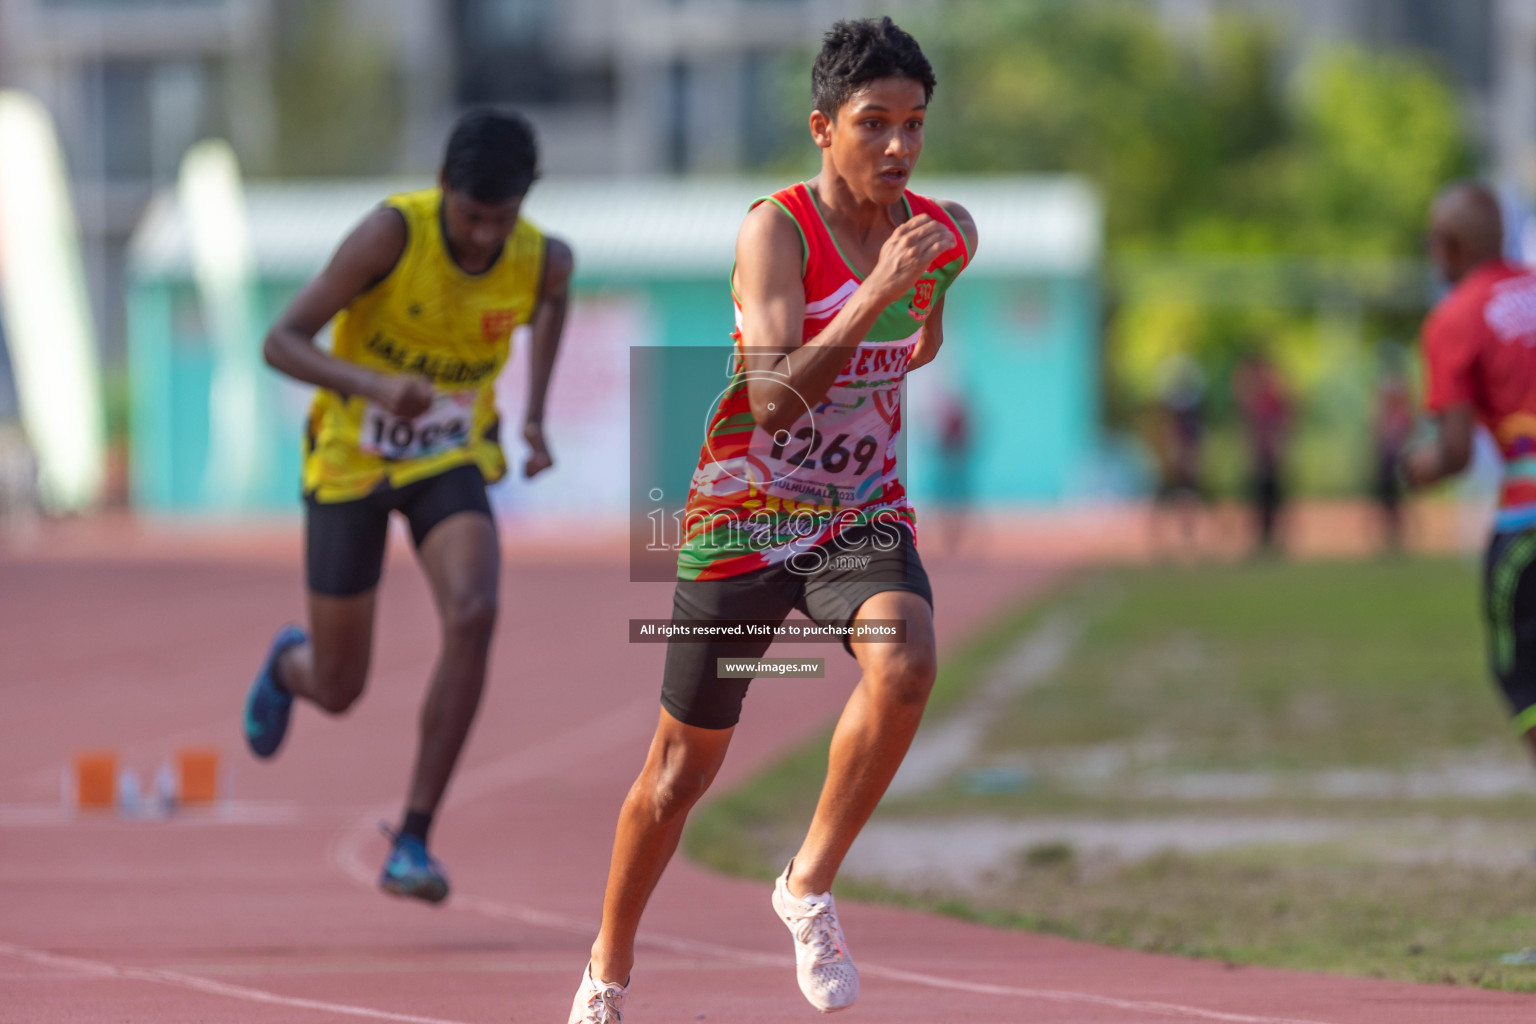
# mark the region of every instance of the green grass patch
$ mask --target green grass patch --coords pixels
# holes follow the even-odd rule
[[[1339,771],[1408,772],[1481,756],[1509,767],[1524,757],[1485,669],[1477,565],[1453,559],[1392,559],[1365,563],[1278,563],[1096,571],[1012,613],[943,664],[929,715],[942,719],[1047,616],[1076,616],[1084,628],[1076,651],[1059,670],[1018,696],[996,720],[974,764],[1028,764],[1033,781],[1016,793],[970,792],[960,781],[881,808],[876,820],[978,815],[1023,818],[1045,815],[1107,820],[1166,816],[1323,817],[1351,822],[1417,817],[1499,825],[1505,837],[1529,820],[1536,851],[1536,788],[1492,799],[1279,795],[1250,798],[1133,797],[1111,776],[1098,788],[1050,768],[1097,751],[1129,750],[1129,778],[1211,772],[1307,777]],[[993,924],[1148,950],[1302,969],[1536,991],[1536,967],[1502,966],[1500,956],[1536,944],[1536,864],[1498,868],[1467,863],[1423,863],[1361,844],[1246,847],[1213,854],[1169,852],[1137,861],[1082,855],[1067,842],[1048,841],[1021,851],[1009,870],[969,888],[940,884],[918,893],[850,879],[838,882],[840,894],[913,906]],[[828,733],[704,808],[684,839],[690,856],[720,870],[770,879],[805,831],[825,770]]]
[[[1107,872],[1080,863],[1061,843],[1026,850],[1014,883],[961,896],[943,891],[903,892],[876,885],[840,886],[845,895],[927,910],[995,926],[1022,929],[1141,950],[1251,964],[1422,982],[1447,983],[1536,992],[1536,966],[1502,966],[1501,955],[1536,944],[1536,875],[1527,870],[1515,872],[1424,865],[1371,863],[1330,858],[1318,852],[1258,850],[1204,857],[1170,852]]]
[[[1484,668],[1476,568],[1456,560],[1395,559],[1364,563],[1262,563],[1216,568],[1133,570],[1108,573],[1096,582],[1118,593],[1089,622],[1077,653],[1052,679],[1019,699],[991,733],[987,751],[995,755],[1131,742],[1167,748],[1177,766],[1190,770],[1248,770],[1395,767],[1424,762],[1432,754],[1485,746],[1500,727],[1500,707]]]
[[[776,862],[778,849],[793,847],[809,822],[824,778],[831,735],[830,727],[816,739],[790,752],[760,775],[714,799],[693,815],[683,839],[683,850],[689,857],[723,872],[772,880],[784,867]],[[940,716],[958,704],[987,670],[1039,621],[1044,609],[1038,602],[1027,602],[1012,610],[946,659],[938,671],[926,714]]]

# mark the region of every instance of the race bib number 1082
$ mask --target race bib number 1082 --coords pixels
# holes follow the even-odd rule
[[[370,402],[365,411],[361,429],[360,448],[388,460],[403,460],[423,457],[465,446],[469,440],[476,394],[472,391],[437,393],[429,410],[412,419],[399,418]]]

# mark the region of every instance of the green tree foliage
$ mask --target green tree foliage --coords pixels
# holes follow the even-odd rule
[[[1233,168],[1268,153],[1286,137],[1286,120],[1275,84],[1272,44],[1256,24],[1223,18],[1207,46],[1171,39],[1144,4],[1011,2],[954,3],[925,36],[942,82],[936,95],[925,161],[930,169],[1009,172],[1077,172],[1094,181],[1107,199],[1109,236],[1116,246],[1162,246],[1198,215],[1237,200],[1239,212],[1247,202],[1229,183]]]
[[[1354,487],[1374,371],[1369,345],[1379,338],[1408,339],[1428,297],[1419,249],[1426,208],[1439,187],[1473,166],[1455,94],[1430,57],[1407,52],[1368,52],[1341,44],[1316,48],[1297,63],[1274,25],[1251,13],[1227,9],[1196,29],[1172,31],[1152,4],[1117,0],[951,0],[910,26],[934,61],[940,82],[929,118],[926,171],[1080,174],[1097,185],[1106,207],[1108,321],[1105,356],[1110,416],[1124,425],[1157,391],[1173,354],[1191,354],[1205,365],[1217,414],[1223,414],[1224,379],[1243,351],[1262,346],[1272,354],[1304,401],[1316,437],[1301,444],[1327,453],[1329,464],[1302,481],[1317,490]]]
[[[1113,0],[1073,4],[1039,0],[956,0],[922,34],[940,72],[925,163],[930,170],[978,172],[1074,172],[1095,181],[1106,201],[1110,252],[1264,253],[1414,257],[1425,206],[1443,180],[1468,168],[1468,157],[1454,95],[1432,65],[1418,55],[1369,53],[1341,46],[1320,50],[1289,74],[1283,73],[1278,34],[1254,15],[1225,12],[1199,33],[1175,38],[1149,4]]]
[[[1443,79],[1424,60],[1406,55],[1333,50],[1307,68],[1295,119],[1294,189],[1277,204],[1276,214],[1292,218],[1291,247],[1294,251],[1395,256],[1417,255],[1427,205],[1445,180],[1468,170],[1470,163],[1455,98]]]

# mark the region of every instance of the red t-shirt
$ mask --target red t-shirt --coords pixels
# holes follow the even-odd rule
[[[1536,275],[1501,261],[1490,261],[1473,270],[1435,307],[1424,326],[1423,345],[1428,377],[1426,407],[1435,414],[1457,405],[1470,405],[1481,423],[1494,435],[1505,461],[1505,474],[1496,529],[1523,529],[1536,524]]]

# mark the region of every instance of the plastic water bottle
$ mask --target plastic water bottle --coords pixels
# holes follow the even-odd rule
[[[167,760],[162,763],[155,774],[153,790],[155,810],[160,814],[169,815],[175,811],[177,800],[177,780],[172,764]]]
[[[117,779],[116,795],[118,808],[121,813],[132,815],[140,813],[143,807],[143,793],[138,773],[132,768],[126,766],[120,769]]]

